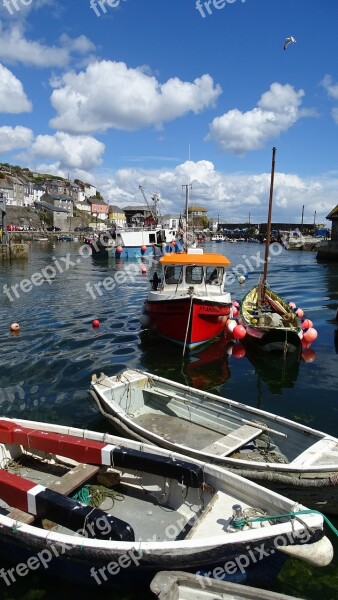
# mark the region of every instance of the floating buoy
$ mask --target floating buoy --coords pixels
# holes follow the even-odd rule
[[[318,333],[317,330],[312,327],[305,332],[303,338],[306,342],[311,343],[318,337]]]
[[[289,302],[288,304],[292,309],[296,309],[296,304],[293,302]]]
[[[237,324],[239,325],[236,325],[232,333],[235,338],[238,339],[242,339],[246,336],[246,332],[245,328],[241,325]]]
[[[235,344],[232,349],[232,356],[236,358],[241,358],[245,357],[246,351],[244,345],[239,342]]]
[[[229,319],[227,322],[226,327],[229,332],[232,333],[234,329],[237,325],[237,322],[234,320],[233,319]]]
[[[297,308],[297,310],[295,311],[298,317],[301,318],[304,316],[304,312],[301,308]]]
[[[14,332],[18,332],[20,329],[20,327],[18,323],[12,323],[10,326],[10,330]]]
[[[94,319],[92,322],[93,329],[94,328],[98,328],[100,325],[100,321],[98,319]]]
[[[147,270],[145,266],[142,266],[141,271],[142,274],[146,274],[147,272]]]
[[[303,330],[304,329],[308,329],[313,327],[313,322],[309,319],[304,319],[304,320],[301,326]]]
[[[232,305],[238,308],[239,308],[240,305],[238,301],[232,301]]]
[[[240,284],[244,284],[246,280],[245,276],[243,275],[241,275],[238,279],[238,280]]]
[[[142,245],[140,249],[141,251],[142,256],[146,251],[147,249],[148,248],[144,245]]]
[[[123,251],[123,250],[122,246],[117,246],[115,251],[116,251],[117,254],[121,254]]]
[[[302,356],[303,360],[307,363],[311,363],[314,362],[316,358],[316,354],[314,350],[310,349],[306,349],[302,352]]]

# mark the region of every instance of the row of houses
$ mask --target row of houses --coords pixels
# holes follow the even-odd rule
[[[40,200],[43,195],[47,193],[53,196],[59,196],[66,197],[75,204],[80,203],[86,203],[89,197],[96,197],[97,190],[93,185],[80,182],[78,183],[60,179],[45,178],[41,180],[40,174],[33,174],[33,179],[22,172],[14,174],[0,170],[0,192],[5,199],[8,206],[26,207],[33,206],[35,202]],[[34,175],[39,180],[39,184],[34,182]]]

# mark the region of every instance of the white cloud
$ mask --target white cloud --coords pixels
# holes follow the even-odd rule
[[[58,132],[54,135],[38,135],[31,147],[31,155],[34,157],[42,157],[45,159],[55,159],[58,169],[68,169],[72,171],[75,169],[90,170],[101,164],[103,154],[105,147],[103,143],[90,136],[72,136],[66,133]]]
[[[77,38],[73,39],[64,34],[60,37],[60,46],[53,45],[49,46],[39,41],[29,40],[25,38],[22,25],[17,23],[14,25],[10,24],[9,29],[4,29],[0,24],[0,59],[4,62],[11,64],[16,64],[18,63],[30,66],[45,68],[46,67],[64,67],[70,63],[73,54],[78,54],[82,55],[94,50],[95,46],[86,36],[82,35]]]
[[[0,151],[4,153],[9,152],[15,149],[29,147],[31,143],[33,138],[33,134],[31,130],[25,127],[20,126],[12,127],[8,126],[0,127]]]
[[[251,174],[239,173],[223,174],[216,171],[213,162],[202,160],[197,162],[187,161],[173,169],[155,169],[151,170],[128,168],[121,169],[111,176],[96,176],[95,182],[106,201],[120,206],[145,204],[138,187],[140,183],[148,191],[148,199],[154,191],[160,194],[160,210],[162,214],[169,212],[180,214],[184,211],[185,195],[181,185],[191,183],[190,203],[204,206],[208,211],[208,215],[229,223],[242,222],[248,219],[249,214],[252,223],[266,222],[267,218],[270,183],[270,173]],[[325,217],[336,203],[336,190],[338,186],[337,173],[315,178],[302,178],[292,173],[275,172],[272,220],[287,223],[291,222],[300,223],[302,206],[305,205],[305,222],[312,222],[315,210],[317,222],[325,222]]]
[[[262,148],[268,140],[274,139],[294,125],[301,117],[313,115],[314,111],[299,110],[304,94],[303,90],[296,91],[291,85],[276,82],[271,85],[269,90],[262,95],[256,107],[249,111],[243,113],[237,109],[233,109],[213,120],[209,127],[209,133],[206,139],[215,141],[222,150],[241,155],[248,151]]]
[[[21,82],[17,79],[13,73],[1,64],[0,65],[0,112],[5,113],[18,113],[31,111],[32,106],[25,93]]]
[[[321,84],[323,87],[327,92],[329,96],[335,99],[338,99],[338,83],[333,84],[332,82],[332,78],[329,74],[325,75],[322,81],[321,80]]]
[[[128,68],[125,63],[105,60],[91,63],[86,70],[79,73],[69,72],[63,76],[59,89],[55,89],[51,96],[51,102],[58,114],[51,122],[52,127],[75,133],[88,133],[96,131],[104,131],[110,128],[132,131],[149,126],[161,127],[163,123],[181,117],[189,112],[198,113],[204,109],[213,106],[221,91],[220,86],[214,84],[213,80],[207,73],[191,82],[184,82],[177,78],[173,78],[162,84],[144,68]]]

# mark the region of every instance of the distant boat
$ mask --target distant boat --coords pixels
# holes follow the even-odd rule
[[[301,600],[301,599],[274,592],[264,589],[260,589],[249,586],[218,579],[214,579],[207,576],[179,571],[161,571],[155,575],[150,585],[150,589],[159,600],[256,600]],[[224,577],[230,577],[226,573]]]
[[[60,582],[66,579],[87,584],[115,587],[118,583],[129,585],[152,578],[162,568],[189,570],[216,566],[241,555],[244,548],[258,556],[248,570],[258,572],[261,563],[273,561],[272,553],[292,554],[315,565],[325,566],[332,561],[332,545],[325,535],[323,515],[316,513],[302,513],[301,519],[284,516],[307,509],[290,500],[216,467],[152,446],[108,434],[50,423],[0,418],[0,435],[1,466],[0,473],[0,503],[1,555],[15,564],[29,565],[33,556],[40,571],[58,576]],[[268,558],[262,560],[256,550],[262,546]],[[2,579],[12,571],[2,570]],[[265,523],[255,519],[258,513]]]
[[[217,464],[273,489],[282,490],[290,496],[325,512],[338,514],[338,439],[322,432],[268,412],[217,395],[175,382],[152,373],[131,369],[109,377],[102,373],[98,379],[94,374],[90,387],[90,394],[102,414],[121,432],[142,441],[146,441],[189,456]]]
[[[221,234],[214,234],[213,236],[212,234],[211,240],[212,242],[221,243],[224,241],[224,236]]]

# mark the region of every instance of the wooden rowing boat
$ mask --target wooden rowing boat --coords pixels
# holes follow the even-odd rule
[[[36,569],[84,583],[115,586],[120,580],[129,584],[150,577],[163,568],[185,570],[212,567],[264,546],[265,553],[260,561],[247,560],[245,568],[249,573],[263,568],[265,560],[272,566],[275,555],[283,556],[293,554],[315,565],[328,565],[332,559],[332,545],[324,534],[323,517],[290,500],[214,466],[156,447],[102,433],[48,423],[0,418],[0,553],[20,566],[20,577],[29,572],[32,560]],[[0,578],[10,581],[10,572],[2,568]]]
[[[330,514],[338,514],[338,439],[322,432],[268,412],[140,370],[126,370],[117,375],[93,377],[89,391],[101,413],[121,432],[138,439],[206,461],[213,462],[273,489],[281,491],[295,500]]]

